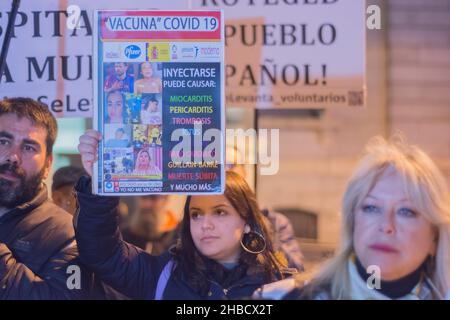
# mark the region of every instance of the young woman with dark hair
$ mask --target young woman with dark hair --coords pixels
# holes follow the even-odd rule
[[[88,266],[104,281],[123,294],[136,299],[237,299],[250,297],[255,290],[264,284],[281,279],[288,273],[274,253],[265,218],[258,207],[255,196],[243,178],[232,172],[226,174],[226,186],[224,195],[198,195],[188,196],[185,207],[180,238],[177,245],[167,253],[160,256],[153,256],[123,241],[117,223],[117,214],[118,198],[91,195],[91,181],[85,177],[80,180],[76,188],[79,202],[79,213],[76,225],[76,233],[81,259]],[[88,131],[80,140],[79,148],[86,171],[92,174],[92,165],[96,158],[97,146],[100,135],[97,131]]]

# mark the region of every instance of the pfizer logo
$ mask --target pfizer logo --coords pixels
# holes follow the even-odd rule
[[[138,46],[134,45],[130,45],[126,47],[124,52],[125,56],[129,59],[134,59],[138,58],[141,54],[141,50]]]

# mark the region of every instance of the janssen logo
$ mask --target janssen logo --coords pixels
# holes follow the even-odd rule
[[[194,48],[192,47],[185,47],[181,49],[181,54],[182,58],[194,58]]]
[[[141,50],[138,46],[134,45],[130,45],[126,47],[124,51],[125,56],[130,59],[134,59],[138,58],[141,54]]]

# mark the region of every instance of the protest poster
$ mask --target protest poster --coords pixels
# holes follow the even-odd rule
[[[94,18],[94,128],[102,133],[103,138],[99,145],[98,160],[94,168],[93,193],[107,195],[136,195],[152,193],[213,194],[222,193],[224,189],[224,142],[225,138],[224,109],[224,33],[222,11],[177,11],[125,10],[121,11],[96,11]]]

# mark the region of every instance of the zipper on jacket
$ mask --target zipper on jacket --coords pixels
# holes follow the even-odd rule
[[[209,280],[210,282],[215,284],[220,287],[221,289],[222,287],[222,291],[223,292],[225,296],[227,296],[229,291],[234,288],[241,287],[247,284],[243,283],[245,284],[236,284],[231,286],[227,288],[223,288],[220,284],[213,280]]]

